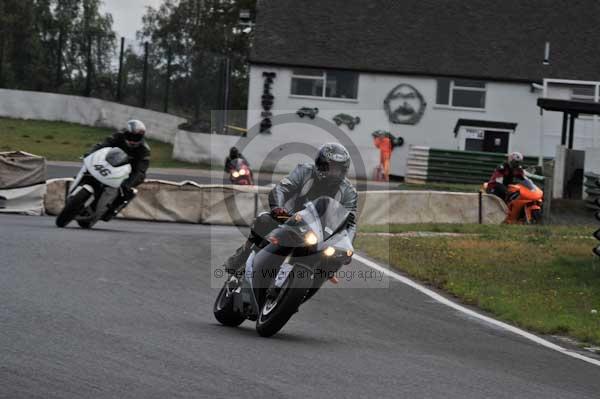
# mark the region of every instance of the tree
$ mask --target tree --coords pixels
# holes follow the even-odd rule
[[[98,11],[102,0],[1,0],[0,5],[0,86],[9,88],[35,90],[49,90],[58,87],[62,90],[64,81],[69,81],[71,91],[79,92],[82,86],[81,82],[87,75],[87,54],[94,54],[90,70],[98,71],[96,77],[101,78],[108,72],[114,51],[115,34],[112,30],[112,18],[109,14],[103,15]],[[90,37],[93,43],[94,51],[89,47]]]
[[[230,58],[232,67],[232,87],[236,89],[233,93],[231,105],[235,108],[244,109],[247,103],[247,60],[250,40],[249,35],[238,27],[239,13],[241,9],[255,10],[256,0],[165,0],[158,9],[148,7],[143,20],[143,28],[137,35],[141,42],[150,41],[155,68],[166,74],[167,60],[171,54],[172,63],[173,89],[176,93],[175,100],[179,102],[176,106],[189,109],[189,104],[193,104],[195,119],[209,119],[208,111],[221,108],[221,88],[219,84],[223,70],[223,59]]]

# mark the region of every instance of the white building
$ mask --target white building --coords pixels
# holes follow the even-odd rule
[[[404,177],[409,146],[427,146],[435,148],[501,152],[520,151],[531,156],[553,156],[561,140],[562,114],[545,112],[542,119],[537,104],[544,78],[600,81],[600,58],[595,48],[599,38],[600,1],[585,0],[569,3],[568,10],[545,0],[491,2],[484,0],[445,2],[430,0],[325,0],[314,2],[294,0],[259,0],[250,74],[248,126],[265,138],[261,156],[268,150],[264,146],[296,142],[316,146],[333,138],[309,118],[295,115],[302,108],[318,109],[317,117],[332,124],[336,115],[347,114],[354,127],[343,124],[339,127],[357,147],[369,177],[379,160],[379,152],[373,145],[371,133],[383,129],[404,139],[404,146],[395,148],[392,161],[392,174]],[[549,97],[593,101],[598,87],[592,84],[550,87]],[[598,125],[591,117],[576,120],[574,148],[583,149],[597,145],[593,132]],[[266,163],[279,163],[277,168],[295,162],[297,157],[287,155],[266,159]],[[269,129],[269,120],[275,125]]]

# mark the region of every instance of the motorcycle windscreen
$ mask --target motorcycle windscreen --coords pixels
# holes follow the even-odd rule
[[[247,162],[241,158],[236,158],[238,159],[233,160],[231,164],[237,170],[239,170],[245,166],[247,167]]]
[[[322,241],[328,240],[332,235],[346,224],[350,212],[338,201],[330,197],[321,197],[306,204],[306,209],[311,215],[315,223],[307,223],[315,230],[319,230],[321,231],[314,231],[322,234]]]
[[[531,180],[527,178],[523,179],[520,179],[514,183],[519,184],[520,184],[526,188],[531,191],[533,191],[537,190],[537,186]]]
[[[108,163],[112,166],[116,168],[125,165],[129,163],[129,157],[122,149],[118,148],[112,148],[108,153],[105,158]]]

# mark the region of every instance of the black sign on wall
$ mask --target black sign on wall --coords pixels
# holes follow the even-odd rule
[[[261,114],[262,120],[260,126],[260,133],[270,134],[271,133],[270,129],[272,128],[272,117],[273,115],[271,111],[273,107],[274,101],[274,97],[271,90],[277,73],[271,72],[263,72],[264,82],[262,98],[261,102],[263,111]]]
[[[388,116],[390,122],[394,124],[398,124],[415,125],[419,123],[425,112],[427,104],[419,91],[413,86],[409,84],[400,84],[389,93],[384,101],[384,108]]]

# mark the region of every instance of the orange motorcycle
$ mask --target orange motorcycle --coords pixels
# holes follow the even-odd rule
[[[542,217],[543,198],[544,194],[542,190],[533,183],[534,182],[527,177],[507,186],[508,191],[507,198],[508,212],[504,223],[511,224],[540,224]],[[483,186],[484,191],[487,192],[487,182]]]

